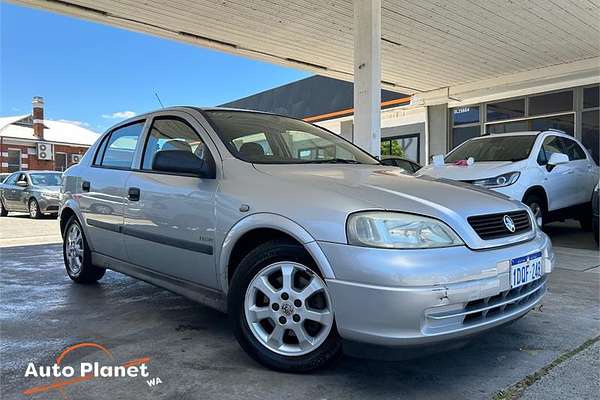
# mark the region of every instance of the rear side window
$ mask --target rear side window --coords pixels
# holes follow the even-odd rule
[[[564,149],[566,155],[567,154],[570,160],[577,160],[586,159],[585,153],[579,144],[573,140],[567,138],[561,137]]]
[[[197,133],[187,122],[175,117],[161,117],[154,119],[147,141],[142,162],[142,169],[147,170],[152,170],[152,166],[155,155],[159,151],[166,151],[177,150],[190,152],[203,161],[207,157],[209,151],[206,146]]]
[[[135,152],[136,146],[143,129],[144,121],[140,121],[114,130],[103,142],[100,146],[93,165],[123,169],[131,168]]]

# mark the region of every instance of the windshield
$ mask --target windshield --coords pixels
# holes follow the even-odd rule
[[[60,173],[33,173],[29,174],[32,184],[38,186],[60,186],[62,179]]]
[[[489,161],[519,161],[528,158],[537,135],[524,135],[522,136],[491,136],[483,138],[469,140],[460,145],[449,154],[445,159],[445,163],[452,163],[472,157],[476,162]]]
[[[204,111],[205,114],[228,149],[237,158],[252,163],[267,164],[271,163],[284,164],[315,163],[327,163],[380,164],[377,160],[342,138],[323,129],[296,119],[267,114],[238,111]]]

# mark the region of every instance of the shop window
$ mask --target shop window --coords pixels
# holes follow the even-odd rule
[[[475,125],[477,126],[464,127],[452,128],[452,146],[455,147],[459,145],[467,140],[475,137],[480,136],[480,125]]]
[[[393,156],[400,157],[419,162],[419,153],[420,149],[419,136],[418,134],[413,134],[409,135],[405,135],[396,137],[382,139],[381,144],[381,156]]]
[[[13,149],[9,149],[7,152],[7,161],[8,167],[7,165],[8,172],[15,172],[21,170],[21,151],[17,149],[17,150]]]
[[[63,153],[55,153],[54,158],[55,156],[55,169],[58,171],[64,171],[66,170],[68,166],[67,159],[67,154]]]
[[[562,131],[570,135],[574,135],[574,114],[566,114],[568,115],[555,116],[551,117],[539,118],[529,120],[530,126],[530,130],[539,131],[537,130],[557,129]]]
[[[534,96],[529,97],[529,116],[548,114],[569,111],[573,110],[573,90],[569,90],[565,91]]]
[[[519,121],[515,121],[511,122],[490,124],[486,126],[486,133],[493,134],[514,132],[525,131],[529,130],[529,124],[527,120],[523,120]]]
[[[599,119],[600,115],[600,110],[592,110],[582,112],[582,141],[584,145],[592,155],[597,164],[599,163],[600,129]]]
[[[520,118],[525,116],[525,99],[514,99],[516,100],[511,100],[487,104],[486,109],[488,122],[502,120]]]
[[[592,108],[596,108],[600,106],[600,86],[595,86],[593,87],[584,88],[583,97],[583,109]]]
[[[452,121],[454,126],[461,125],[471,124],[475,123],[479,123],[480,120],[479,115],[479,106],[469,107],[457,107],[452,110]]]

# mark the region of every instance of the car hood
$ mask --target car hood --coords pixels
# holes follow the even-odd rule
[[[412,213],[430,216],[444,221],[460,234],[470,247],[477,248],[488,247],[508,243],[504,239],[489,241],[494,243],[483,242],[470,227],[466,219],[470,216],[505,212],[525,209],[525,207],[503,195],[468,184],[424,176],[418,177],[404,173],[398,168],[384,166],[335,164],[303,165],[264,165],[254,165],[259,171],[287,181],[293,181],[297,189],[305,188],[316,197],[306,201],[338,201],[341,208],[345,203],[343,198],[352,198],[361,201],[362,209],[379,209]],[[337,196],[326,196],[327,192],[334,192]],[[348,213],[361,210],[347,209]]]
[[[34,190],[38,191],[51,192],[60,192],[61,188],[61,186],[35,186],[34,184],[33,189]]]
[[[446,164],[438,166],[432,165],[425,166],[415,173],[418,176],[427,176],[439,178],[444,178],[454,180],[467,181],[494,177],[505,173],[512,172],[519,169],[520,162],[501,161],[495,162],[476,162],[469,166],[460,166],[453,164]]]

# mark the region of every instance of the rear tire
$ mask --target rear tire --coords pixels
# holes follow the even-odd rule
[[[339,359],[342,353],[342,342],[335,326],[332,306],[327,287],[318,273],[318,269],[310,256],[301,245],[287,240],[272,240],[257,247],[243,258],[233,276],[228,297],[228,315],[235,335],[242,348],[253,358],[260,363],[272,369],[285,372],[305,372],[321,368]]]
[[[42,214],[38,203],[36,199],[34,198],[33,198],[29,200],[28,206],[30,218],[34,219],[38,219],[41,218]]]
[[[0,200],[0,217],[6,217],[8,215],[8,211],[4,206],[2,200]]]
[[[91,252],[79,221],[73,215],[67,223],[64,231],[63,240],[63,253],[64,261],[67,273],[71,280],[77,283],[85,284],[94,283],[101,279],[104,275],[106,270],[92,265],[91,260]]]
[[[529,194],[523,199],[523,203],[529,207],[534,215],[535,220],[536,224],[538,220],[541,219],[541,224],[537,224],[542,227],[547,223],[547,208],[545,200],[540,196],[536,194]]]

